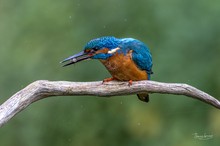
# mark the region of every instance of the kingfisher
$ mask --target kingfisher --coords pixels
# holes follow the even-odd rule
[[[128,81],[128,85],[132,85],[132,81],[149,80],[152,73],[152,56],[149,49],[147,45],[140,41],[136,39],[132,38],[118,38],[111,36],[106,36],[98,38],[91,40],[87,43],[82,51],[61,61],[61,63],[67,63],[62,66],[68,66],[84,60],[94,59],[98,59],[106,68],[112,76],[111,78],[104,79],[102,83],[107,82],[114,80],[121,81]],[[147,92],[137,94],[138,98],[142,101],[149,102],[149,96]]]

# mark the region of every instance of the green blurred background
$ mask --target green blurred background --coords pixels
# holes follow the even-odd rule
[[[0,0],[0,102],[1,104],[9,97],[33,81],[44,79],[48,80],[87,81],[98,81],[110,76],[104,67],[96,60],[84,62],[65,68],[60,67],[59,61],[81,50],[87,41],[101,36],[112,35],[118,37],[133,37],[139,39],[148,44],[152,52],[154,66],[152,80],[166,82],[180,82],[192,85],[216,97],[220,97],[220,0],[204,0],[128,0],[95,0],[91,1],[85,0]],[[0,146],[59,146],[63,145],[67,146],[100,145],[111,146],[115,145],[140,146],[153,145],[186,146],[220,146],[220,111],[211,106],[184,96],[152,94],[149,104],[139,101],[135,95],[129,96],[109,98],[85,97],[53,97],[36,102],[20,113],[0,129]],[[194,133],[201,135],[208,134],[214,137],[209,140],[199,140],[194,138]]]

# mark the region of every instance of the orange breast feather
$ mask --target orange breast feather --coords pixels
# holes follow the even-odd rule
[[[146,71],[142,70],[140,70],[134,62],[133,60],[132,62],[131,55],[132,51],[131,51],[125,55],[122,53],[118,54],[118,53],[115,54],[109,58],[105,60],[100,60],[105,66],[112,76],[118,80],[125,81],[133,80],[134,81],[143,80],[147,80],[148,78]]]

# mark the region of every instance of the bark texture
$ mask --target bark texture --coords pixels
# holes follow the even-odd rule
[[[117,82],[115,81],[102,84],[102,81],[92,82],[78,82],[58,81],[54,81],[40,80],[32,83],[12,96],[1,105],[0,106],[0,127],[2,126],[18,113],[34,102],[41,99],[53,96],[69,96],[86,95],[90,95],[102,97],[109,97],[114,96],[135,94],[143,92],[154,93],[170,94],[183,95],[194,98],[200,100],[217,108],[220,109],[220,101],[219,101],[210,95],[196,88],[186,84],[172,83],[164,83],[153,81],[143,81],[133,82],[131,86],[128,86],[128,82]]]

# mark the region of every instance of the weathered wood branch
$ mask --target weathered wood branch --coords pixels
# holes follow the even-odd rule
[[[191,86],[186,84],[168,83],[164,83],[153,81],[143,81],[133,82],[132,86],[128,86],[128,82],[109,82],[104,84],[100,81],[96,82],[77,82],[57,81],[53,81],[39,80],[41,81],[36,81],[32,83],[12,96],[0,106],[0,127],[2,126],[13,117],[32,103],[38,100],[52,96],[66,96],[87,95],[91,95],[103,97],[107,97],[121,95],[125,95],[134,94],[142,92],[156,93],[184,95],[190,97],[200,100],[217,108],[220,109],[220,102],[216,99],[208,94]]]

